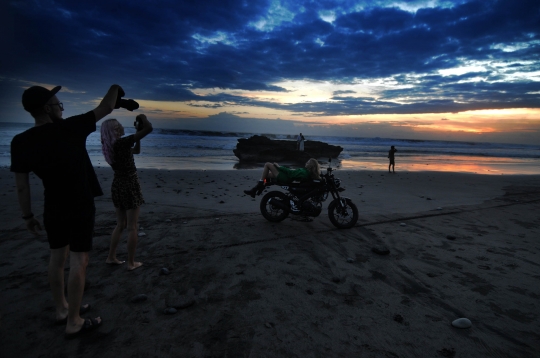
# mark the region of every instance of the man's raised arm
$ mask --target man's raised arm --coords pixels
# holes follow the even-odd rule
[[[120,86],[115,84],[111,86],[109,90],[102,100],[100,104],[93,111],[97,122],[109,114],[114,110],[118,97],[119,92],[122,96],[124,94],[123,90]]]

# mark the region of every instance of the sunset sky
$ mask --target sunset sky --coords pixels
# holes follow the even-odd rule
[[[3,55],[0,59],[0,122],[32,122],[31,117],[22,109],[21,96],[25,88],[37,84],[47,87],[64,86],[58,96],[66,108],[64,118],[93,109],[112,83],[120,84],[126,91],[126,98],[136,99],[142,105],[138,113],[145,113],[158,127],[174,128],[323,135],[506,142],[536,144],[540,143],[540,2],[536,0],[473,1],[417,0],[388,0],[250,1],[246,0],[152,1],[48,1],[7,0],[0,15],[1,42]],[[134,118],[134,113],[116,111],[113,116],[127,122]]]

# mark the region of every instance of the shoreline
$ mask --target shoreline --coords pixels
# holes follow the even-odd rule
[[[540,159],[485,158],[478,158],[474,159],[457,157],[451,158],[426,157],[422,158],[416,157],[401,157],[396,159],[396,172],[449,172],[492,175],[540,175]],[[265,163],[239,163],[236,157],[231,156],[185,157],[163,157],[135,156],[136,168],[145,169],[176,170],[231,170],[262,169]],[[332,162],[332,167],[339,170],[388,172],[388,162],[386,158],[373,158],[338,159]],[[109,167],[102,156],[90,156],[91,160],[95,168],[105,168]],[[328,165],[328,161],[323,158],[319,158],[323,171]],[[298,164],[283,162],[282,165],[294,167],[300,167]],[[9,159],[5,164],[0,161],[0,165],[9,166]]]
[[[450,172],[495,175],[540,175],[540,158],[520,158],[444,155],[396,155],[396,172]],[[235,155],[197,156],[178,157],[174,156],[152,156],[143,154],[135,156],[136,168],[147,169],[176,170],[232,170],[259,169],[263,167],[264,163],[240,163]],[[332,162],[332,167],[340,170],[361,171],[373,171],[388,172],[388,161],[386,157],[373,156],[371,157],[354,157],[340,158]],[[91,154],[90,158],[94,167],[98,168],[109,167],[101,154]],[[9,168],[11,162],[9,157],[0,157],[0,168]],[[326,168],[328,164],[327,158],[318,158],[322,168]],[[299,167],[299,164],[282,162],[278,164],[293,167]]]

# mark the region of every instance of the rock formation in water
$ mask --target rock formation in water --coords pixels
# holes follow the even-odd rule
[[[303,163],[312,158],[337,158],[343,149],[342,147],[328,144],[323,142],[308,140],[304,142],[304,152],[296,150],[296,141],[288,140],[272,140],[264,136],[255,135],[249,138],[243,138],[239,139],[236,147],[233,151],[235,155],[239,158],[240,162],[286,162]]]

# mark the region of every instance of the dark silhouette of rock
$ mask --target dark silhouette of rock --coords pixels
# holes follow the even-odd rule
[[[300,151],[296,150],[296,141],[292,140],[272,140],[264,136],[255,135],[249,138],[243,138],[239,139],[236,147],[233,151],[235,155],[239,158],[240,162],[288,162],[303,163],[312,158],[337,158],[343,149],[342,147],[328,144],[323,142],[307,140],[304,145],[304,151]]]
[[[175,314],[177,311],[178,310],[172,307],[168,307],[164,309],[164,314],[171,315],[171,314]]]
[[[379,255],[388,255],[390,252],[388,248],[384,245],[378,245],[372,248],[372,252],[373,252]]]
[[[138,294],[134,296],[133,296],[130,301],[133,303],[137,303],[142,302],[147,300],[147,295],[143,294]]]

